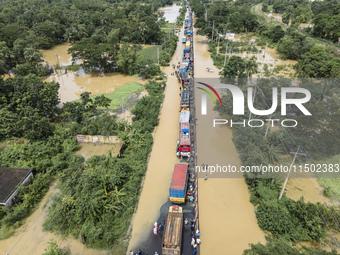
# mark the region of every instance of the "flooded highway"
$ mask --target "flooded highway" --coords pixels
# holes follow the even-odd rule
[[[143,187],[138,205],[137,211],[132,220],[132,234],[128,250],[140,248],[139,244],[143,243],[149,237],[152,232],[153,223],[157,220],[160,214],[160,207],[167,202],[169,189],[174,166],[178,161],[176,154],[176,143],[179,133],[179,118],[180,114],[179,110],[180,100],[180,86],[175,77],[170,75],[174,69],[170,66],[162,69],[167,74],[168,78],[165,91],[165,97],[159,117],[160,119],[159,124],[154,133],[154,142]],[[178,43],[176,51],[170,63],[174,63],[182,58],[183,50],[183,45]],[[181,35],[184,34],[182,29]]]
[[[250,202],[250,197],[246,183],[243,178],[225,178],[225,176],[216,178],[208,178],[206,181],[203,177],[198,179],[199,211],[200,227],[202,238],[202,243],[200,248],[201,254],[215,254],[219,255],[230,254],[235,255],[242,254],[244,249],[248,248],[249,243],[265,242],[264,233],[258,226],[253,206]],[[212,101],[208,99],[208,105],[207,115],[202,116],[200,112],[201,110],[200,101],[202,90],[195,89],[196,96],[197,138],[197,151],[198,165],[204,164],[215,165],[217,164],[222,165],[228,164],[236,166],[240,166],[239,156],[232,141],[232,130],[227,127],[223,127],[214,129],[212,125],[213,118],[219,118],[218,113],[212,110],[214,105]],[[197,82],[201,78],[217,78],[219,70],[215,67],[208,51],[208,41],[206,37],[196,35],[194,38],[195,48],[195,78]],[[207,67],[214,69],[213,73],[205,71]]]

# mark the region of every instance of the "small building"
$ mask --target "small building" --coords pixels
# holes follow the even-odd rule
[[[18,192],[18,187],[21,185],[27,185],[29,182],[33,177],[33,172],[32,174],[33,169],[29,168],[16,168],[0,167],[0,205],[10,207],[12,206],[14,201],[13,201]]]
[[[235,33],[226,33],[225,39],[231,40],[235,38]]]

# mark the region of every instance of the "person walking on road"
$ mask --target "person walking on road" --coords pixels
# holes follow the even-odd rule
[[[184,222],[185,224],[185,230],[187,227],[188,223],[188,219],[186,218]]]

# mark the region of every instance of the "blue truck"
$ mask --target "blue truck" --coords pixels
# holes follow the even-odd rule
[[[169,191],[169,197],[171,202],[175,204],[181,204],[185,203],[187,185],[188,181],[189,174],[188,173],[188,164],[184,163],[177,163],[175,166],[173,174]]]

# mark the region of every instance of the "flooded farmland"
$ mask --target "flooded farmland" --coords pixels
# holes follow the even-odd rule
[[[49,81],[55,81],[60,84],[59,95],[61,103],[63,103],[79,99],[81,93],[86,91],[91,92],[91,95],[113,93],[116,88],[120,87],[129,82],[138,82],[142,84],[145,83],[135,76],[130,76],[118,73],[106,74],[100,72],[89,74],[86,73],[81,69],[76,72],[71,71],[65,72],[65,70],[58,70],[44,80]],[[44,60],[54,67],[58,62],[60,66],[66,66],[72,64],[72,59],[70,54],[67,54],[67,50],[70,46],[66,43],[56,46],[49,50],[44,50],[40,52],[43,53]]]
[[[174,4],[170,6],[167,6],[159,8],[159,11],[165,12],[164,13],[165,20],[169,22],[170,23],[176,23],[177,18],[179,14],[179,10],[183,7],[180,5]]]
[[[120,87],[127,83],[132,82],[145,83],[137,78],[139,77],[125,75],[116,73],[110,74],[86,74],[83,72],[67,72],[65,75],[64,71],[58,71],[58,75],[53,75],[47,78],[46,81],[55,81],[60,83],[59,95],[61,103],[63,103],[79,99],[81,93],[86,91],[91,92],[91,95],[101,94],[105,94],[114,92],[116,88]],[[63,72],[63,74],[59,73]]]

